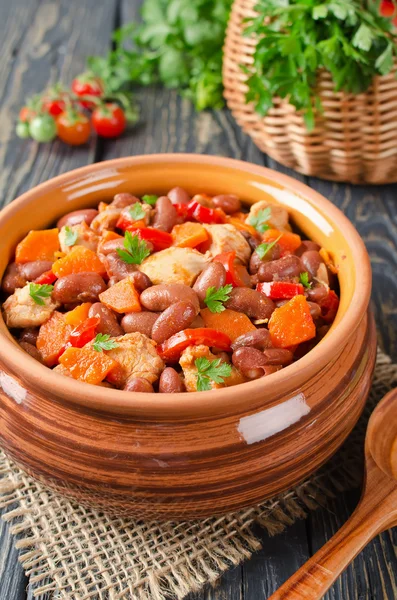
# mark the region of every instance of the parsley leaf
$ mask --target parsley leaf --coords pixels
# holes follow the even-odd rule
[[[271,250],[280,239],[281,238],[283,234],[280,234],[273,242],[269,243],[263,243],[256,247],[255,251],[259,256],[262,261],[265,256]]]
[[[225,308],[222,303],[230,299],[230,294],[233,288],[232,284],[228,284],[220,287],[218,289],[213,286],[207,288],[205,297],[204,302],[212,313],[219,313],[225,310]]]
[[[145,218],[146,214],[145,210],[143,209],[141,204],[137,202],[129,209],[129,213],[132,219],[132,220],[137,221]]]
[[[271,216],[271,207],[266,208],[261,210],[257,213],[250,216],[248,223],[261,233],[271,228],[267,223]]]
[[[102,352],[104,350],[110,350],[118,347],[118,343],[111,339],[109,334],[104,334],[98,333],[95,338],[93,344],[93,349],[98,352]]]
[[[64,242],[66,246],[73,246],[76,242],[78,237],[78,233],[68,226],[66,226],[65,229],[65,240]]]
[[[142,201],[147,204],[152,205],[152,206],[156,204],[158,197],[159,196],[153,195],[145,195],[142,197]]]
[[[222,362],[220,358],[215,360],[211,361],[204,357],[200,357],[195,360],[195,365],[197,369],[197,390],[202,391],[211,390],[211,381],[220,384],[224,383],[224,378],[231,376],[232,369],[230,364]]]
[[[146,258],[150,255],[150,251],[145,241],[143,240],[139,240],[138,234],[132,235],[130,231],[126,231],[124,239],[124,246],[125,250],[121,249],[117,249],[117,253],[122,260],[128,264],[141,264],[145,258]]]
[[[44,284],[42,285],[34,283],[29,283],[29,294],[35,303],[39,305],[44,305],[45,303],[44,299],[49,298],[53,290],[54,286],[49,284]]]
[[[309,283],[309,276],[308,272],[304,272],[300,274],[299,279],[300,282],[305,288],[310,289],[312,285],[310,281]]]

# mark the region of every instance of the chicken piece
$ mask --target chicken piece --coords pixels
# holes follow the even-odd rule
[[[55,310],[60,304],[53,301],[51,297],[43,298],[44,305],[36,304],[30,294],[30,285],[29,283],[23,287],[16,289],[13,295],[9,296],[3,305],[4,314],[6,323],[9,328],[23,328],[40,326],[47,321]]]
[[[239,259],[243,264],[247,264],[251,255],[251,250],[249,244],[239,231],[232,224],[215,224],[211,225],[203,225],[209,234],[212,241],[208,251],[212,258],[221,253],[226,252],[235,251],[237,259]]]
[[[213,354],[207,346],[203,345],[198,345],[196,346],[190,346],[183,351],[179,363],[183,370],[185,386],[188,392],[193,392],[197,391],[197,368],[194,363],[197,358],[204,357],[211,361],[219,359],[220,357]],[[211,388],[216,389],[224,387],[228,387],[242,383],[248,380],[232,365],[232,371],[230,376],[224,379],[224,383],[220,384],[210,381]]]
[[[123,218],[127,221],[131,220],[131,216],[130,211],[137,205],[144,211],[144,215],[141,220],[141,218],[137,219],[139,221],[144,221],[145,227],[149,226],[152,214],[154,213],[153,207],[150,205],[145,203],[141,204],[137,203],[126,207],[122,209],[121,216]]]
[[[251,206],[250,211],[246,219],[246,223],[252,224],[251,221],[252,217],[256,217],[260,211],[270,208],[270,217],[266,222],[271,228],[276,229],[280,231],[291,231],[291,228],[289,224],[289,216],[287,210],[281,206],[276,204],[272,204],[266,201],[262,201],[255,203]]]
[[[139,270],[146,274],[154,284],[167,283],[165,284],[179,283],[191,286],[199,274],[206,266],[210,261],[210,257],[208,253],[204,255],[196,250],[189,248],[169,247],[150,256],[140,265]]]
[[[96,253],[98,247],[99,237],[85,222],[84,222],[68,227],[68,231],[77,234],[76,240],[72,245],[67,245],[67,233],[66,226],[62,227],[59,233],[59,239],[61,251],[65,253],[69,253],[73,246],[84,246]]]
[[[159,356],[156,349],[156,343],[145,335],[138,332],[133,332],[111,339],[119,345],[112,350],[106,351],[106,354],[120,364],[120,369],[115,369],[114,372],[110,373],[107,379],[118,387],[123,387],[129,377],[141,377],[152,383],[156,381],[165,367],[163,360]]]
[[[115,230],[117,222],[123,209],[112,206],[110,206],[104,210],[97,215],[92,221],[90,226],[93,231],[98,234],[102,234],[106,230]]]

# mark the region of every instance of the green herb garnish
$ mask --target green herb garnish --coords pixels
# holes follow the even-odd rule
[[[155,205],[158,199],[158,196],[154,195],[145,195],[142,197],[142,201],[147,204],[152,205],[152,206]]]
[[[204,357],[200,357],[195,360],[195,365],[197,369],[197,391],[203,391],[210,390],[211,386],[210,381],[220,384],[224,383],[224,378],[230,377],[232,370],[231,365],[218,359],[211,361]]]
[[[122,260],[128,264],[141,264],[145,258],[146,258],[150,255],[150,251],[147,244],[144,240],[139,240],[138,234],[132,235],[130,231],[126,231],[124,238],[124,249],[117,249],[117,253]]]
[[[35,303],[39,305],[44,305],[45,303],[44,299],[48,298],[51,296],[54,286],[49,284],[44,284],[42,285],[34,283],[29,283],[29,294]]]
[[[308,272],[304,272],[299,275],[299,280],[300,282],[305,288],[310,289],[312,285],[310,281],[309,283],[309,274]]]
[[[132,220],[137,221],[145,218],[146,217],[146,213],[142,207],[140,203],[136,202],[129,210],[129,213],[132,219]]]
[[[78,237],[78,233],[68,226],[66,226],[65,229],[65,240],[64,242],[66,246],[73,246],[76,242]]]
[[[270,229],[270,225],[266,222],[270,219],[271,215],[271,207],[266,208],[258,211],[258,213],[254,214],[249,217],[248,223],[261,233],[269,229]]]
[[[115,341],[110,338],[110,336],[111,335],[98,333],[95,338],[93,344],[93,349],[98,352],[102,352],[104,350],[110,350],[118,347],[118,345]]]
[[[213,286],[207,288],[205,297],[204,302],[212,313],[219,313],[225,310],[223,303],[229,300],[231,292],[233,288],[232,284],[228,284],[217,288]]]
[[[261,260],[262,260],[265,256],[273,247],[279,241],[283,234],[280,234],[273,242],[269,243],[263,243],[256,247],[255,251],[259,256]]]

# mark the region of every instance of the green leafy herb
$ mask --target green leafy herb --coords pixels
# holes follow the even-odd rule
[[[275,245],[279,241],[283,234],[280,234],[273,242],[269,243],[263,243],[256,247],[255,251],[259,256],[262,261],[265,256]]]
[[[251,215],[249,218],[249,224],[253,226],[256,230],[262,233],[270,228],[267,222],[271,216],[271,208],[267,206],[267,208],[260,210],[255,214]]]
[[[137,221],[145,218],[146,214],[145,210],[143,209],[141,204],[137,202],[129,209],[129,213],[132,219],[132,220]]]
[[[34,302],[39,305],[44,305],[45,303],[44,299],[48,298],[50,297],[54,287],[53,285],[45,284],[42,285],[34,283],[29,283],[29,293]]]
[[[286,99],[299,111],[303,111],[307,129],[313,130],[316,112],[322,111],[321,102],[317,95],[317,75],[319,69],[324,69],[331,73],[336,92],[341,90],[355,94],[367,90],[374,76],[389,74],[393,66],[393,59],[397,58],[397,36],[391,18],[381,17],[379,9],[381,2],[372,0],[258,0],[255,9],[257,15],[247,19],[246,36],[254,36],[257,40],[252,67],[241,67],[248,76],[247,102],[253,102],[259,115],[266,115],[277,97]]]
[[[195,365],[197,368],[197,390],[202,391],[211,390],[211,380],[215,383],[222,384],[225,378],[229,377],[231,375],[232,369],[230,364],[222,362],[221,359],[218,359],[211,361],[204,357],[195,359]]]
[[[300,282],[305,288],[310,289],[312,285],[309,281],[309,276],[308,272],[304,272],[300,274],[299,279]]]
[[[78,233],[68,226],[66,226],[65,229],[65,240],[64,242],[66,246],[73,246],[76,242],[78,237]]]
[[[138,235],[132,235],[130,231],[126,231],[124,239],[124,249],[117,249],[117,252],[120,258],[125,262],[129,264],[141,264],[145,258],[149,256],[150,252],[149,248],[144,240],[140,241]]]
[[[114,340],[110,338],[110,336],[111,335],[98,333],[95,338],[93,344],[93,349],[98,352],[102,352],[104,350],[110,350],[118,347],[118,344]]]
[[[155,205],[157,201],[158,197],[159,196],[153,195],[145,195],[142,197],[142,201],[147,204],[151,205]]]
[[[223,303],[229,300],[231,291],[234,287],[230,284],[216,288],[212,286],[206,289],[206,295],[204,301],[207,306],[211,312],[215,313],[219,313],[225,310]]]

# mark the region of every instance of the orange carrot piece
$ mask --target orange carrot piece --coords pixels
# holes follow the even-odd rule
[[[58,312],[54,312],[48,321],[43,324],[40,328],[36,344],[37,348],[41,354],[46,365],[50,367],[58,363],[58,359],[65,349],[67,343],[68,343],[70,334],[72,330],[72,326],[65,322],[64,315]]]
[[[188,222],[174,226],[171,233],[173,240],[173,245],[179,247],[185,247],[194,248],[200,244],[207,241],[209,237],[208,233],[201,224],[192,222]]]
[[[88,318],[88,314],[89,310],[93,303],[88,302],[80,305],[76,307],[72,310],[64,314],[64,319],[66,323],[74,328],[79,325]]]
[[[120,314],[124,313],[137,312],[141,311],[141,307],[138,294],[132,281],[128,278],[127,278],[120,281],[103,292],[99,296],[100,301],[106,306],[112,310]]]
[[[93,251],[83,246],[74,246],[66,256],[56,261],[53,265],[52,269],[55,275],[59,278],[73,273],[90,272],[95,272],[101,274],[105,274],[105,267]]]
[[[275,310],[270,318],[268,326],[273,346],[277,348],[287,348],[314,338],[316,334],[316,328],[312,317],[310,313],[310,308],[306,299],[303,295],[297,295],[284,305]]]
[[[243,313],[227,309],[220,313],[213,313],[207,308],[200,311],[200,313],[204,321],[206,327],[217,330],[227,335],[233,341],[241,335],[256,329],[248,317]]]
[[[281,235],[280,239],[278,239],[277,243],[281,248],[282,252],[287,252],[294,253],[301,244],[301,239],[299,235],[293,233],[287,232],[282,232],[278,230],[274,229],[270,229],[265,231],[262,235],[262,241],[268,243],[274,242]]]
[[[102,352],[98,352],[88,348],[80,348],[68,347],[58,361],[69,371],[73,378],[88,383],[96,385],[102,382],[111,371],[118,367],[118,363],[114,360]]]
[[[55,257],[55,254],[60,248],[58,235],[59,231],[56,227],[55,229],[43,230],[31,230],[23,240],[17,245],[15,253],[15,261],[18,263],[24,263],[39,260],[53,261]]]
[[[232,216],[228,217],[227,218],[227,223],[233,225],[234,227],[240,231],[244,231],[248,233],[255,238],[260,238],[258,232],[254,227],[247,223],[239,219]]]
[[[124,237],[120,235],[115,232],[108,230],[104,230],[106,231],[102,234],[101,241],[101,242],[105,242],[116,239],[118,239]]]

